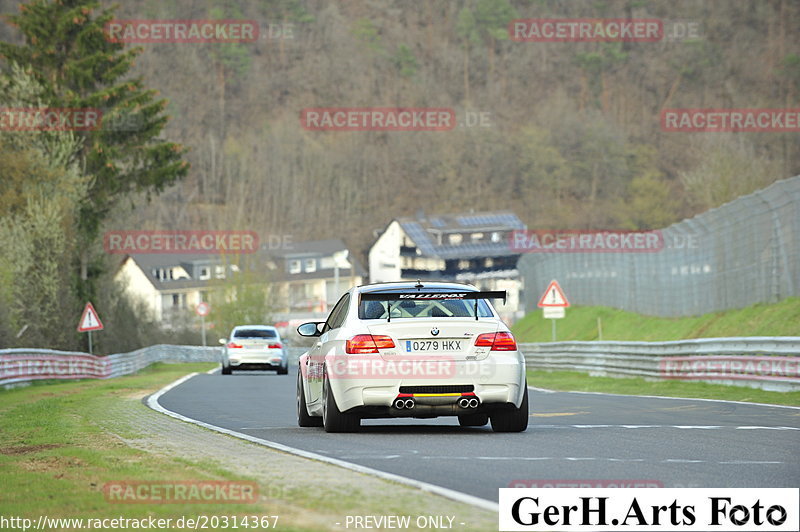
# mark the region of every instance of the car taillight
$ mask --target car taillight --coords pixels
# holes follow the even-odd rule
[[[242,348],[243,346],[239,344],[237,344],[233,342],[229,342],[226,346],[228,348]]]
[[[495,333],[485,333],[479,335],[476,339],[474,345],[478,347],[491,347],[493,344],[495,336]]]
[[[268,345],[268,348],[273,349],[280,349],[283,347],[281,343],[277,342],[273,342]]]
[[[491,350],[498,351],[512,351],[517,349],[517,345],[514,336],[509,332],[498,332],[495,336],[493,345]]]
[[[517,344],[512,334],[508,332],[499,332],[497,333],[487,333],[481,334],[477,337],[474,345],[478,347],[491,347],[491,351],[512,351],[517,349]]]
[[[396,346],[390,336],[378,335],[361,334],[353,337],[347,340],[345,351],[349,354],[358,354],[379,353],[378,349],[394,348]]]

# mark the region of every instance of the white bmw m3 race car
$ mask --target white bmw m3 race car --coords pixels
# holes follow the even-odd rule
[[[490,423],[495,432],[520,432],[526,430],[528,422],[528,399],[524,356],[518,351],[515,339],[491,305],[490,299],[505,298],[504,291],[480,291],[472,285],[438,282],[402,282],[358,286],[346,292],[335,306],[325,322],[307,322],[297,328],[299,335],[316,338],[316,342],[299,360],[297,391],[297,414],[300,427],[324,426],[326,432],[350,432],[358,429],[361,419],[372,418],[457,416],[461,426],[476,427]]]

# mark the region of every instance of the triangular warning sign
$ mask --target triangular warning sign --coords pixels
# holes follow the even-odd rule
[[[77,330],[79,332],[85,332],[98,330],[102,330],[104,327],[99,318],[91,302],[87,302],[80,320]]]
[[[541,297],[538,303],[538,307],[569,307],[570,305],[565,296],[560,286],[556,280],[553,280]]]

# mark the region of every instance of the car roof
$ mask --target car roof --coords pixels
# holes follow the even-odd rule
[[[255,329],[259,329],[276,330],[277,332],[277,328],[273,326],[263,325],[238,325],[233,328],[233,330],[244,329],[242,328]]]
[[[417,285],[421,284],[423,290],[439,290],[443,289],[454,290],[459,290],[478,291],[477,287],[470,284],[454,282],[436,281],[401,281],[395,282],[376,283],[358,286],[355,290],[359,293],[380,291],[385,290],[391,290],[393,291],[407,289],[413,290],[417,289]]]

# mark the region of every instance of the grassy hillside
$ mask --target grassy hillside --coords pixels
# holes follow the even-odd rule
[[[602,340],[624,340],[663,341],[707,337],[750,336],[800,336],[800,298],[789,298],[779,303],[770,305],[760,304],[741,309],[683,318],[662,318],[642,315],[606,307],[572,307],[567,310],[565,319],[557,320],[557,340],[598,340],[597,317],[601,320]],[[519,342],[551,342],[551,321],[543,319],[541,309],[530,313],[514,325],[512,329]]]

